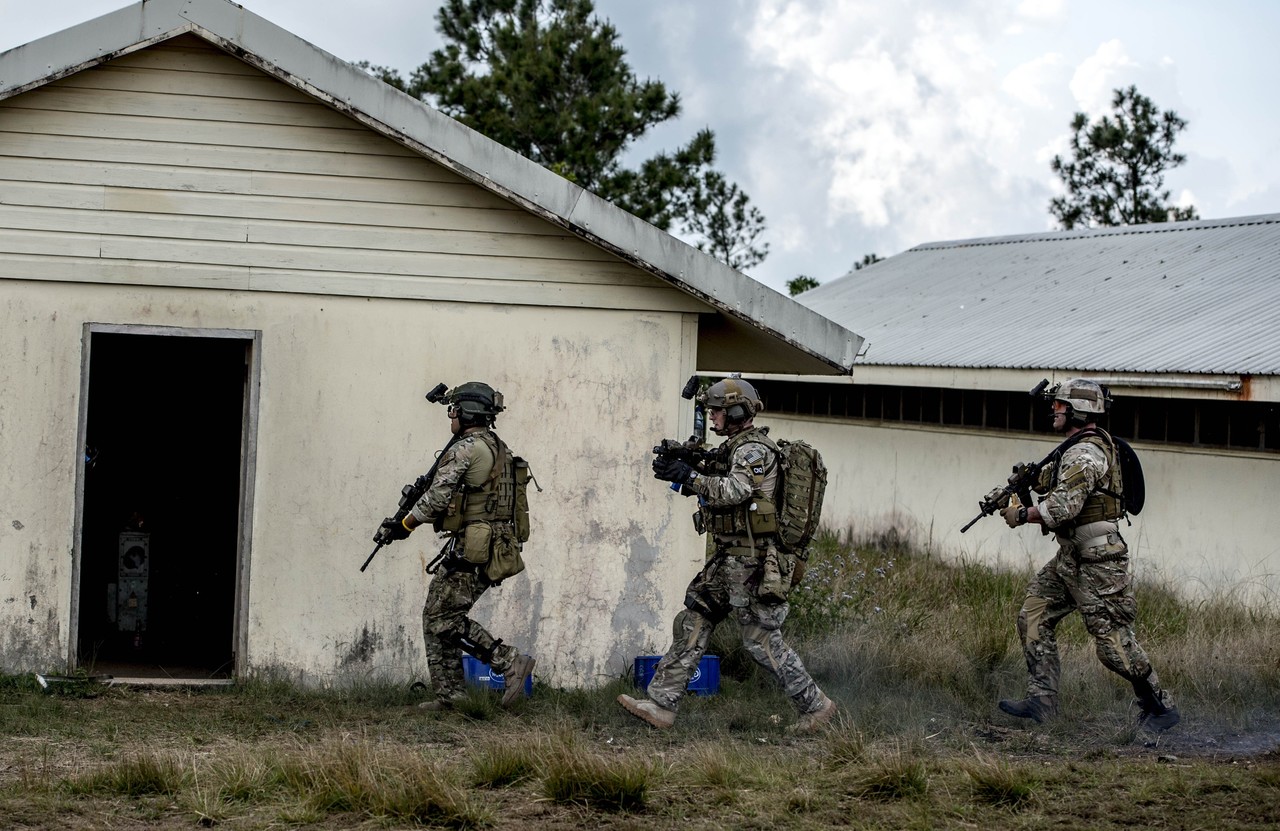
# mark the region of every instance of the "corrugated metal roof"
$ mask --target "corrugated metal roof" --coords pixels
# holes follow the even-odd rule
[[[923,244],[798,296],[798,301],[868,339],[863,365],[1023,369],[1053,367],[1099,372],[1280,374],[1280,214],[1220,220],[1159,224]]]

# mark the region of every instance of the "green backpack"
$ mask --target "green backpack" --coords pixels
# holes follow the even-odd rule
[[[818,451],[805,442],[780,440],[776,443],[778,448],[780,469],[777,499],[778,542],[782,550],[803,559],[807,557],[807,549],[818,529],[827,479],[827,469]]]

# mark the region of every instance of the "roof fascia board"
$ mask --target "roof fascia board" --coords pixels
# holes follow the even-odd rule
[[[872,365],[859,364],[850,381],[856,384],[969,390],[1028,391],[1044,377],[1056,382],[1075,377],[1084,377],[1100,381],[1126,396],[1162,398],[1269,401],[1280,400],[1280,377],[1227,374],[1132,373],[1092,372],[1077,369],[1048,367],[1035,369],[963,368]],[[749,377],[830,383],[828,378],[805,376],[755,375],[743,373]]]
[[[146,0],[0,53],[0,101],[18,95],[93,66],[148,47],[156,43],[190,31],[194,28],[190,20],[181,14],[186,0]],[[233,11],[238,7],[228,3],[221,3]]]
[[[0,100],[179,34],[192,33],[468,179],[696,297],[717,311],[742,320],[843,373],[850,372],[864,339],[832,321],[615,206],[276,25],[227,0],[145,0],[0,55]]]

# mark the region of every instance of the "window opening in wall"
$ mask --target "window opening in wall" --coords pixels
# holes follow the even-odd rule
[[[855,420],[968,427],[993,431],[1047,433],[1051,427],[1046,403],[1032,399],[1024,392],[992,391],[773,381],[757,383],[768,411],[806,415],[848,414]],[[1280,451],[1280,405],[1267,402],[1211,400],[1120,396],[1106,422],[1115,434],[1134,440],[1180,446]]]

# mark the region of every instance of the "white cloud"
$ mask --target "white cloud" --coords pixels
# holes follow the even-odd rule
[[[1052,88],[1056,86],[1065,66],[1065,61],[1060,53],[1052,52],[1037,57],[1018,66],[1005,75],[1001,82],[1001,90],[1013,98],[1030,107],[1041,110],[1050,110],[1055,103]]]
[[[784,74],[802,96],[817,101],[803,137],[827,172],[825,224],[854,223],[868,229],[885,229],[896,251],[928,239],[976,235],[1006,209],[989,195],[1021,193],[1027,188],[1029,159],[1018,160],[1025,130],[1025,97],[1035,97],[1055,59],[1047,56],[1009,82],[991,56],[993,40],[1000,38],[1000,14],[976,14],[973,8],[925,2],[910,3],[906,9],[887,14],[883,7],[831,6],[814,2],[787,5],[765,1],[746,37],[753,61]]]
[[[1083,61],[1077,68],[1070,83],[1070,88],[1079,109],[1093,118],[1110,111],[1113,91],[1124,84],[1119,78],[1132,74],[1138,65],[1129,56],[1120,40],[1112,39],[1101,44],[1094,53]]]
[[[1055,21],[1063,17],[1066,10],[1066,0],[1023,0],[1016,8],[1015,13],[1020,17],[1043,22]]]

